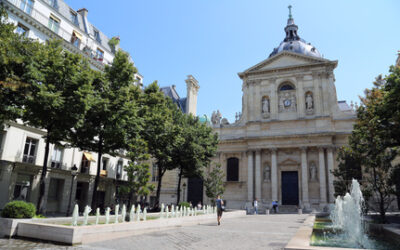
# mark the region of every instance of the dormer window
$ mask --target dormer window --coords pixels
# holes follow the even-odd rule
[[[94,31],[94,37],[97,42],[101,43],[100,35],[99,31],[95,30]]]
[[[71,11],[70,12],[70,19],[73,24],[77,26],[79,25],[77,15],[75,12]]]

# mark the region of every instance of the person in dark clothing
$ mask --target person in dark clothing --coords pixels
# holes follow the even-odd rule
[[[220,225],[220,221],[222,216],[223,208],[224,203],[220,196],[221,195],[218,195],[216,200],[217,212],[217,217],[218,225]]]

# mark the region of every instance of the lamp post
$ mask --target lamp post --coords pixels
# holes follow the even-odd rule
[[[185,201],[185,195],[186,191],[185,193],[186,189],[186,183],[183,183],[182,187],[183,185],[183,201]]]
[[[75,163],[71,169],[71,186],[69,200],[68,207],[67,211],[66,216],[69,216],[70,215],[71,203],[73,188],[74,180],[77,174],[78,174],[77,170],[79,169],[75,166],[77,165]]]

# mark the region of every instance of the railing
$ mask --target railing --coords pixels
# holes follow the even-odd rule
[[[26,14],[30,16],[38,22],[49,29],[52,32],[56,34],[63,39],[69,43],[71,43],[72,39],[72,32],[69,32],[60,26],[58,28],[55,33],[49,26],[49,16],[46,16],[35,8],[34,3],[32,4],[34,5],[29,5],[27,0],[6,0],[22,11]],[[108,64],[111,63],[103,59],[101,60],[97,60],[94,55],[95,55],[95,51],[91,50],[93,52],[89,54],[84,54],[93,60],[100,62],[104,64]],[[84,45],[82,40],[80,45],[84,48],[87,47],[87,44]],[[94,39],[93,42],[95,42]]]
[[[22,161],[26,163],[34,164],[35,160],[35,156],[27,155],[23,155],[23,157]]]
[[[57,162],[53,161],[51,163],[51,168],[56,168],[61,169],[61,162]]]

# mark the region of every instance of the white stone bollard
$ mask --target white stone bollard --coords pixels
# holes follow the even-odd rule
[[[268,207],[266,210],[266,215],[269,215],[270,213],[270,211]]]
[[[298,210],[298,214],[302,214],[302,209],[300,207]]]

